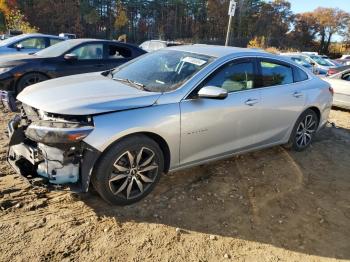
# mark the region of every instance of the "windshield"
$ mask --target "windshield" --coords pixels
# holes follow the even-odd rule
[[[56,57],[60,56],[64,54],[72,48],[78,44],[75,40],[67,40],[58,43],[40,51],[35,53],[35,55],[43,57]]]
[[[310,56],[316,63],[322,66],[333,66],[333,65],[321,57],[319,56]]]
[[[195,54],[187,52],[172,50],[162,50],[152,53],[150,53],[125,65],[118,68],[112,73],[113,79],[118,80],[127,80],[131,83],[137,83],[143,86],[145,90],[156,92],[168,92],[176,89],[182,85],[187,80],[211,62],[213,58],[205,55]]]

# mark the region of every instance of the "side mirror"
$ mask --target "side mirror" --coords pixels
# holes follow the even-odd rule
[[[21,51],[19,50],[23,49],[23,45],[22,44],[18,44],[14,47],[16,47],[17,51]]]
[[[315,62],[311,62],[309,63],[313,66],[316,66]]]
[[[65,54],[64,57],[65,60],[70,61],[74,61],[78,60],[78,58],[76,54]]]
[[[225,89],[213,86],[206,86],[202,88],[201,88],[198,93],[198,97],[201,98],[222,99],[223,99],[227,97],[228,93]]]

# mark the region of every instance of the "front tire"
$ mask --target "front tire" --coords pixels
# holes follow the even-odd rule
[[[44,81],[49,79],[46,75],[39,73],[28,73],[20,78],[17,85],[17,95],[22,91],[28,86]]]
[[[308,109],[302,113],[298,119],[295,125],[291,134],[290,139],[287,145],[287,147],[291,148],[296,151],[302,151],[309,147],[318,128],[319,120],[317,115],[313,110],[309,109]]]
[[[97,165],[92,176],[92,184],[96,190],[104,200],[111,204],[118,205],[127,205],[132,204],[140,200],[149,194],[153,189],[159,180],[164,168],[164,159],[162,151],[155,141],[143,135],[135,135],[122,140],[111,146],[106,153],[102,156]]]

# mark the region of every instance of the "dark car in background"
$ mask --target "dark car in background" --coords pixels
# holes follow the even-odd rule
[[[73,39],[62,42],[33,54],[17,55],[6,56],[0,57],[0,90],[6,91],[11,95],[16,95],[20,92],[27,86],[46,80],[59,77],[77,74],[110,70],[147,52],[137,46],[130,44],[107,40],[87,39]]]
[[[66,40],[58,36],[41,34],[36,33],[34,34],[22,34],[8,38],[0,42],[0,56],[4,55],[15,54],[23,54],[34,53],[41,50],[60,42]]]

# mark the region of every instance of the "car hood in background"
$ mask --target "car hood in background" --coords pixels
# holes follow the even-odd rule
[[[157,100],[161,94],[152,92],[143,91],[104,76],[99,73],[89,73],[54,79],[36,84],[25,88],[17,97],[18,100],[28,105],[46,112],[67,115],[90,115],[149,106],[153,105]]]
[[[9,54],[1,55],[0,58],[0,63],[1,67],[3,67],[13,65],[13,66],[21,64],[35,60],[41,59],[43,57],[38,57],[38,56],[20,53],[15,53],[17,54]]]

